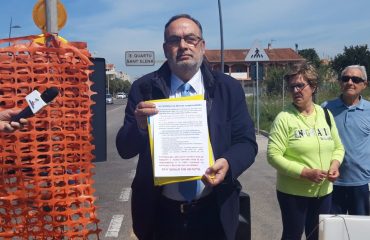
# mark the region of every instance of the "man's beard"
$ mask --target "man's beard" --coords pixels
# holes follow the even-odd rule
[[[178,62],[172,61],[168,61],[170,67],[174,73],[178,75],[181,73],[191,73],[195,74],[201,66],[203,59],[202,57],[198,62],[192,61],[182,61]]]

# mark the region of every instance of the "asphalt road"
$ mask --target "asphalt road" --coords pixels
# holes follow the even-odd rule
[[[97,197],[96,204],[98,217],[100,220],[99,227],[101,230],[100,239],[136,239],[132,232],[130,210],[130,200],[131,192],[130,187],[136,168],[137,159],[124,160],[120,158],[115,148],[115,137],[118,130],[123,123],[124,111],[126,100],[115,100],[113,105],[107,105],[107,161],[96,163],[95,174],[94,178],[96,191],[94,195]],[[261,135],[257,135],[257,140],[259,147],[259,152],[257,156],[256,161],[239,179],[243,186],[243,190],[249,194],[251,198],[252,240],[268,240],[279,239],[281,235],[281,227],[280,212],[277,201],[275,191],[275,170],[267,164],[266,157],[266,152],[267,138]]]

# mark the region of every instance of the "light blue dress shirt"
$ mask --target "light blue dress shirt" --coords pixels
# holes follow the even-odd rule
[[[192,90],[190,95],[204,95],[205,90],[203,83],[202,75],[199,69],[198,72],[187,82],[192,86]],[[163,189],[162,194],[168,198],[178,201],[186,201],[182,195],[179,191],[179,185],[180,184],[176,183],[165,185]],[[174,98],[181,97],[181,90],[178,88],[185,83],[179,78],[173,74],[171,76],[171,87],[170,98]],[[196,195],[195,199],[198,199],[207,195],[212,191],[212,188],[205,186],[202,181],[198,180],[198,191]]]

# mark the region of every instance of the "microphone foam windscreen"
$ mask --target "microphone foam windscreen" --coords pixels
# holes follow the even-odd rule
[[[46,103],[48,103],[54,99],[58,94],[59,92],[58,88],[54,87],[49,87],[51,88],[46,89],[41,95],[42,100]]]

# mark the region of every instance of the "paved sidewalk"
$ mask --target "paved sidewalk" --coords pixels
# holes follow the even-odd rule
[[[282,230],[280,210],[277,202],[275,185],[276,177],[276,171],[268,163],[266,157],[268,138],[260,134],[256,136],[256,137],[259,148],[255,163],[245,172],[238,178],[243,187],[243,190],[250,195],[251,201],[251,216],[252,240],[265,240],[280,239]]]

